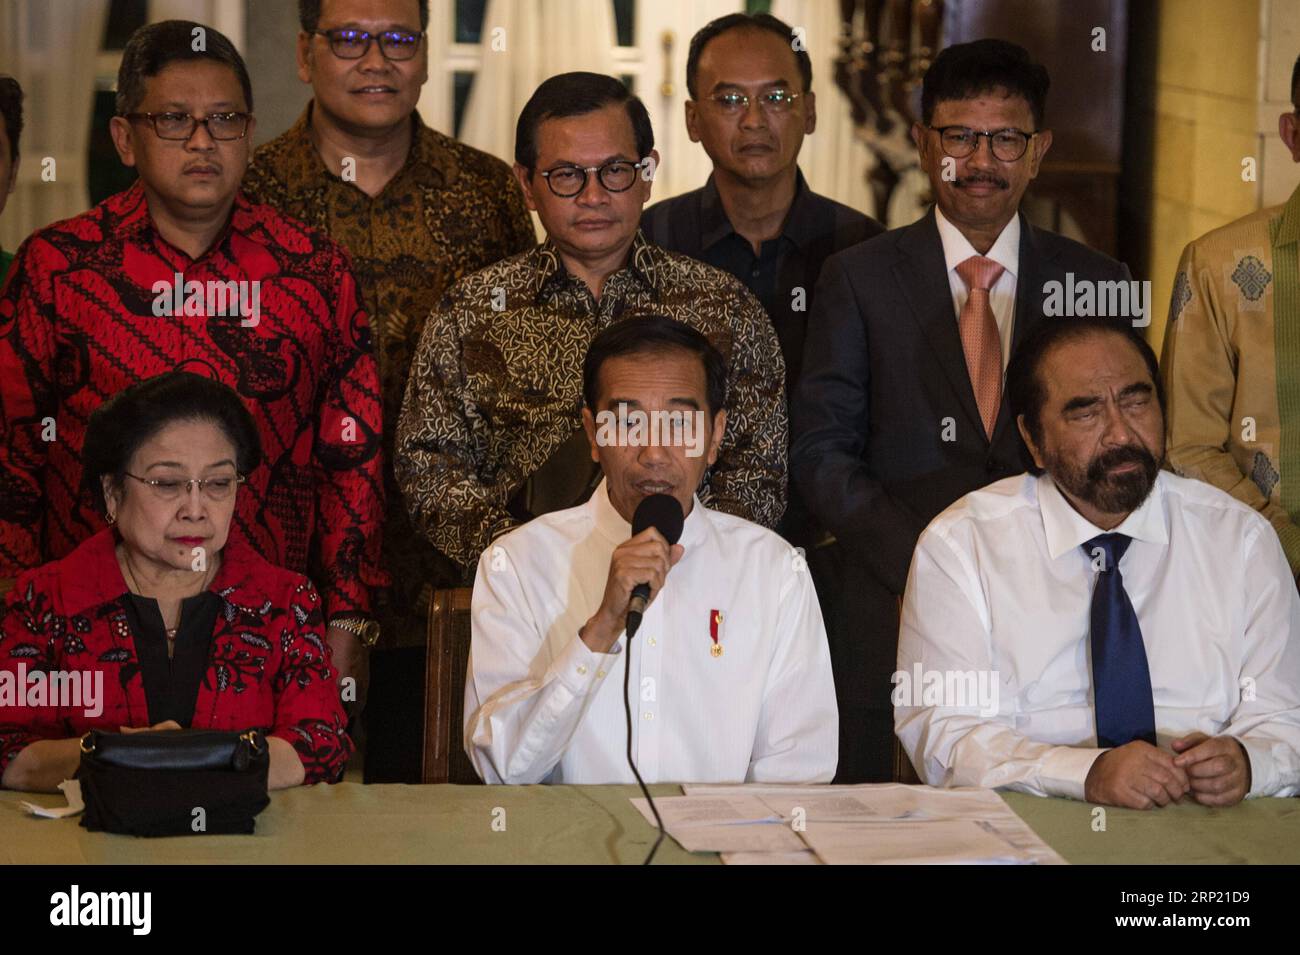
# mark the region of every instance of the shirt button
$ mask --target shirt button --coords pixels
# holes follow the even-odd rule
[[[577,668],[577,672],[581,675],[585,675],[587,672],[587,667],[584,665],[579,665]]]
[[[643,719],[648,720],[653,720],[653,712],[649,711],[643,712]]]
[[[648,642],[650,646],[656,646],[657,642],[654,638],[650,638]]]
[[[760,276],[760,269],[753,269],[750,276],[756,278]]]
[[[600,678],[606,675],[604,670],[602,669],[598,669],[597,674],[596,674],[598,678]]]

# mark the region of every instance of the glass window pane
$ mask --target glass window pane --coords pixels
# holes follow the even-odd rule
[[[468,97],[476,76],[474,72],[458,71],[453,74],[454,90],[453,119],[454,137],[460,137],[461,129]]]
[[[112,0],[106,21],[103,48],[107,50],[124,50],[127,41],[132,34],[147,22],[147,0]]]
[[[635,32],[635,0],[613,0],[614,13],[616,28],[617,42],[618,46],[632,46],[636,45]]]
[[[88,146],[88,186],[91,204],[96,204],[128,187],[135,181],[137,174],[135,169],[122,164],[114,147],[109,129],[109,120],[115,113],[115,93],[107,90],[100,90],[95,92],[94,109]]]
[[[477,44],[481,41],[482,27],[485,16],[486,0],[456,0],[455,5],[454,34],[454,42],[460,43]]]

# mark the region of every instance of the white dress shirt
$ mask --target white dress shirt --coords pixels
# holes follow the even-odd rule
[[[913,558],[902,614],[897,667],[903,672],[993,671],[998,681],[998,713],[982,717],[975,706],[896,706],[895,729],[922,778],[934,785],[995,787],[1082,799],[1087,772],[1098,755],[1092,692],[1090,613],[1095,563],[1079,545],[1104,532],[1081,517],[1048,477],[1025,475],[1003,480],[967,495],[939,515],[921,536]],[[1168,751],[1171,740],[1197,731],[1240,739],[1250,757],[1251,796],[1300,793],[1300,597],[1275,533],[1261,514],[1208,484],[1162,471],[1148,499],[1113,531],[1133,538],[1120,563],[1124,585],[1139,620],[1152,683],[1157,744]]]
[[[985,256],[1003,265],[1004,271],[989,291],[989,300],[999,332],[1002,352],[1002,365],[1004,373],[1009,362],[1014,322],[1020,236],[1021,228],[1018,214],[1012,217]],[[958,228],[948,221],[936,205],[935,212],[937,225],[942,243],[955,314],[958,319],[970,292],[955,267],[972,256],[980,255]]]
[[[630,652],[634,758],[645,782],[826,782],[832,778],[838,758],[838,715],[826,636],[811,576],[798,553],[773,532],[740,518],[707,509],[696,498],[680,538],[685,553],[646,612]],[[465,703],[465,748],[486,783],[633,783],[627,761],[623,690],[625,633],[606,655],[591,651],[577,634],[601,604],[613,550],[631,537],[631,526],[613,509],[603,481],[587,504],[542,516],[498,539],[480,558],[472,601],[472,640]],[[713,611],[721,611],[720,656],[713,656],[709,621]]]

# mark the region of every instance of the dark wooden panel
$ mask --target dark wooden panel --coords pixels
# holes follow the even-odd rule
[[[422,781],[428,783],[476,784],[480,781],[463,747],[463,703],[471,633],[470,618],[472,588],[435,590],[428,620],[428,645],[425,686],[425,739]]]
[[[1051,80],[1046,109],[1046,123],[1053,131],[1054,143],[1048,157],[1048,163],[1108,163],[1117,166],[1121,157],[1123,132],[1125,67],[1127,52],[1127,0],[960,0],[953,4],[952,30],[944,37],[944,46],[992,36],[1024,46],[1033,58],[1047,67]],[[1092,52],[1092,32],[1097,26],[1106,30],[1106,52]]]

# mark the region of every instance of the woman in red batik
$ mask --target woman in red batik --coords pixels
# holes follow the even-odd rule
[[[128,388],[91,415],[84,448],[84,488],[110,524],[63,558],[20,575],[0,616],[0,779],[5,788],[50,791],[77,772],[80,736],[92,729],[127,732],[184,728],[264,731],[271,747],[270,789],[337,779],[352,749],[325,638],[321,600],[308,578],[272,565],[239,538],[228,535],[243,477],[257,466],[261,453],[256,425],[235,392],[220,383],[189,373],[172,371]]]

